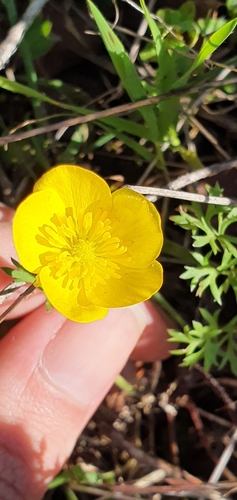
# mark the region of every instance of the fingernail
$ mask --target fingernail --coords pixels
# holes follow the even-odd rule
[[[61,329],[49,343],[44,352],[41,366],[50,382],[69,394],[81,404],[88,405],[94,403],[95,399],[99,402],[113,383],[116,376],[122,369],[147,323],[146,309],[138,305],[121,309],[111,310],[105,319],[87,324],[78,324],[66,320]]]

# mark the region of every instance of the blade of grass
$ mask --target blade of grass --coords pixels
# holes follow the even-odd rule
[[[136,392],[133,387],[123,376],[119,375],[118,375],[115,380],[115,382],[114,382],[117,387],[123,391],[131,395],[135,395],[136,393]]]
[[[192,72],[199,66],[219,47],[231,34],[234,30],[237,24],[237,17],[227,23],[209,37],[203,44],[202,48],[201,48],[197,57],[189,69],[175,84],[173,88],[178,88],[186,84],[187,81]]]
[[[27,80],[29,87],[37,91],[37,74],[36,74],[31,56],[31,53],[27,43],[23,39],[20,48],[20,52],[26,72]],[[44,153],[43,148],[43,142],[41,138],[33,137],[31,139],[36,155],[37,161],[46,171],[49,167],[49,163]],[[15,24],[17,20],[17,11],[15,3],[15,0],[2,0],[7,13],[11,25]],[[35,118],[37,119],[42,117],[42,114],[40,112],[40,102],[32,97],[31,102]]]
[[[149,162],[150,162],[154,159],[154,155],[145,147],[140,144],[129,137],[117,131],[115,133],[117,139],[118,139],[132,150],[138,155],[138,157],[142,158]],[[101,128],[102,128],[108,133],[112,130],[108,128],[101,124]]]
[[[86,150],[86,153],[88,153],[98,149],[102,147],[106,144],[108,143],[115,138],[115,134],[109,131],[109,132],[100,137],[91,144],[89,146]]]
[[[152,18],[144,0],[140,0],[140,3],[147,21],[155,46],[158,65],[158,69],[156,73],[156,91],[158,95],[170,90],[177,78],[176,71],[176,67],[174,58],[166,46],[166,42],[162,40],[161,33],[156,22]],[[162,140],[171,125],[176,125],[178,114],[179,98],[174,98],[164,103],[160,102],[158,106],[159,112],[159,121],[160,137]]]
[[[142,85],[141,80],[123,45],[108,24],[98,9],[90,0],[87,1],[90,10],[96,23],[106,48],[109,54],[115,69],[122,83],[122,84],[132,101],[140,100],[147,97],[146,91]],[[154,112],[152,106],[146,106],[148,107],[138,110],[141,114],[148,126],[152,137],[153,142],[157,142],[158,134],[157,120]]]
[[[162,47],[162,40],[161,33],[159,29],[157,24],[151,16],[151,15],[146,5],[144,0],[140,0],[140,4],[142,8],[146,18],[146,20],[151,32],[153,40],[154,40],[157,58],[159,58],[160,51]]]
[[[174,322],[182,328],[184,328],[186,324],[185,320],[181,317],[178,313],[163,296],[160,292],[157,292],[157,293],[153,295],[153,298],[170,317],[170,318],[174,320]]]
[[[27,77],[28,85],[37,91],[37,74],[34,67],[31,55],[30,49],[27,43],[23,40],[20,47],[20,52],[22,56]],[[32,137],[32,143],[35,149],[36,156],[37,162],[45,169],[43,170],[48,170],[49,166],[49,163],[43,149],[43,142],[42,138]],[[35,119],[42,119],[42,114],[40,106],[40,100],[32,98],[31,101]]]
[[[19,83],[15,81],[11,81],[4,77],[0,76],[0,88],[8,91],[26,96],[31,98],[38,99],[49,104],[84,116],[89,115],[94,111],[89,109],[88,109],[61,102],[56,100],[52,99],[44,94],[37,91],[31,88]],[[124,119],[119,117],[114,116],[112,117],[102,118],[100,121],[114,128],[114,132],[116,133],[116,130],[134,135],[140,138],[142,138],[152,141],[151,134],[148,128],[142,125],[138,124],[133,121]],[[97,123],[99,122],[97,119]]]
[[[191,72],[195,69],[207,59],[233,32],[237,24],[237,17],[227,23],[218,30],[205,41],[204,42],[202,47],[196,59],[191,67]]]

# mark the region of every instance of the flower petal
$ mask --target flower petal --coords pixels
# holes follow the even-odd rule
[[[85,210],[91,203],[100,199],[103,201],[103,207],[106,208],[111,206],[111,195],[110,190],[106,182],[96,174],[81,167],[70,165],[60,165],[50,170],[41,177],[36,183],[34,187],[34,192],[45,190],[51,190],[57,192],[61,199],[64,201],[65,207],[73,207],[76,211],[79,209]]]
[[[121,278],[111,278],[107,280],[105,286],[99,283],[87,293],[88,299],[95,304],[110,308],[123,307],[138,303],[148,299],[161,288],[163,280],[163,270],[161,264],[155,261],[147,267],[140,269],[121,268],[118,272],[121,276]]]
[[[65,208],[64,204],[56,192],[48,191],[41,191],[28,196],[19,206],[13,220],[13,238],[20,262],[27,270],[34,273],[39,266],[41,266],[39,255],[48,250],[48,248],[38,243],[36,237],[39,228],[47,224],[52,225],[50,220],[54,213],[62,214],[65,212]]]
[[[45,267],[40,272],[40,282],[46,296],[52,305],[63,315],[72,321],[85,323],[104,318],[107,314],[108,310],[106,307],[102,307],[89,303],[82,295],[82,304],[78,303],[78,288],[71,289],[62,286],[63,278],[54,279],[50,274],[49,268]]]
[[[163,237],[160,216],[154,205],[140,194],[125,188],[123,188],[112,194],[113,205],[110,214],[111,220],[117,219],[120,223],[115,227],[116,235],[123,240],[123,244],[128,246],[128,251],[132,259],[127,266],[137,268],[146,266],[156,259],[160,253],[163,242]]]

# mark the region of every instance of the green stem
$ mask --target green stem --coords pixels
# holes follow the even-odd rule
[[[128,382],[120,375],[118,375],[115,380],[115,384],[118,388],[131,395],[135,395],[136,393],[132,385]]]
[[[158,161],[158,168],[163,172],[166,183],[168,183],[170,179],[169,178],[163,153],[161,150],[161,144],[160,142],[156,142],[155,144],[157,163]]]
[[[155,300],[168,315],[182,328],[184,328],[186,324],[186,323],[184,320],[170,304],[163,296],[159,291],[158,293],[154,294],[153,298],[155,299]]]

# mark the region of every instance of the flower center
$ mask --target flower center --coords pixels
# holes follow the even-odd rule
[[[46,266],[50,268],[51,276],[56,279],[63,277],[62,286],[72,289],[76,287],[80,290],[84,284],[85,292],[93,287],[98,283],[105,284],[109,278],[120,278],[120,265],[128,263],[131,259],[128,252],[128,247],[120,238],[115,235],[116,231],[117,221],[111,221],[108,217],[108,212],[100,208],[93,212],[79,213],[76,219],[73,214],[72,208],[67,208],[64,215],[54,214],[50,220],[51,224],[45,225],[39,228],[39,232],[36,236],[37,242],[45,247],[50,249],[40,255],[40,261],[42,267]]]

